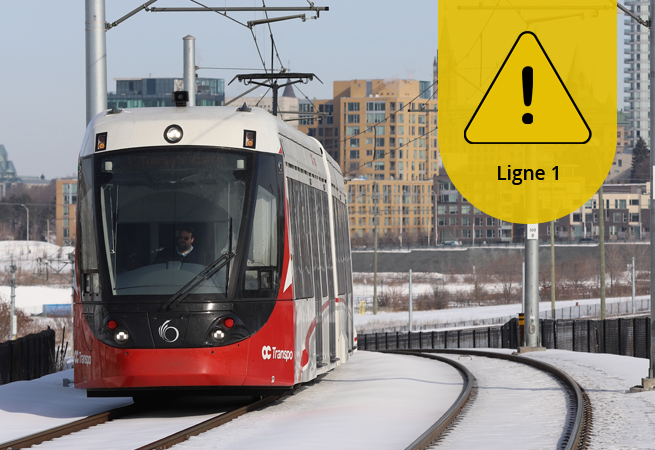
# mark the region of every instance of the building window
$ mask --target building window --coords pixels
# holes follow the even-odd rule
[[[350,140],[349,138],[349,143],[350,147],[359,147],[359,138],[351,138]]]
[[[383,171],[385,168],[385,163],[383,162],[375,162],[374,165],[374,170],[379,171]]]
[[[627,205],[627,200],[619,200],[619,209],[626,209]]]
[[[469,205],[462,205],[461,209],[461,213],[464,215],[469,215],[471,211],[471,206]]]
[[[359,150],[351,150],[350,153],[350,159],[359,159]]]
[[[385,138],[382,137],[382,138],[379,137],[375,139],[375,143],[376,147],[384,147],[385,145]]]
[[[469,217],[463,217],[462,220],[462,226],[470,226],[471,222]]]
[[[449,206],[449,214],[457,214],[458,212],[458,206],[451,206],[453,205]]]
[[[487,217],[486,220],[487,227],[488,226],[494,226],[495,224],[495,218],[491,217]]]
[[[471,236],[471,230],[467,229],[463,229],[462,232],[462,238],[470,238]]]
[[[450,217],[449,220],[449,225],[452,226],[457,226],[458,224],[458,218],[456,217]]]
[[[69,228],[63,228],[63,237],[66,238],[70,237],[69,232]]]
[[[620,213],[614,213],[613,216],[613,222],[616,223],[620,223],[622,220],[622,214]]]
[[[572,222],[581,222],[581,214],[579,213],[574,213],[573,216]]]
[[[630,213],[630,222],[639,222],[639,213]]]
[[[63,206],[63,214],[64,216],[68,216],[69,214],[69,206]]]
[[[487,229],[486,232],[486,237],[489,238],[494,238],[495,236],[495,230],[491,229]]]
[[[366,103],[366,110],[369,111],[385,111],[385,102],[383,101],[370,101]]]
[[[347,117],[347,123],[360,123],[360,116],[357,114],[348,114]]]
[[[354,103],[350,102],[348,103],[347,104],[347,108],[348,112],[355,112],[360,111],[360,107],[359,103]]]

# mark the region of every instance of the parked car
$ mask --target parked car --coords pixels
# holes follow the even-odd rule
[[[444,246],[458,246],[462,245],[460,241],[457,241],[454,240],[450,241],[445,241],[441,244]]]

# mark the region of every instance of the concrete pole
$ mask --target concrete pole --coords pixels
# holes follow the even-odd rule
[[[17,326],[15,312],[15,294],[16,282],[15,273],[17,269],[12,260],[10,267],[11,277],[10,315],[9,340],[15,340],[17,332]]]
[[[551,252],[551,303],[552,317],[556,316],[555,315],[555,303],[556,291],[555,268],[555,259],[554,236],[555,234],[554,221],[551,220],[550,224],[551,230],[550,236]]]
[[[600,261],[600,289],[601,311],[601,320],[606,320],[606,309],[605,286],[605,264],[604,231],[605,214],[604,211],[603,186],[602,188],[602,184],[598,192],[599,196],[599,209],[600,219],[599,226],[600,224],[599,237]]]
[[[188,106],[196,106],[196,76],[195,53],[195,37],[188,35],[183,38],[183,68],[184,88],[189,94],[189,99]]]
[[[412,287],[412,271],[410,268],[409,273],[409,327],[408,331],[412,332],[412,312],[413,308]]]
[[[85,62],[86,68],[86,123],[88,124],[98,113],[107,109],[107,78],[106,55],[106,32],[105,9],[105,0],[85,0],[85,32],[86,54]]]
[[[525,306],[524,347],[539,347],[539,263],[538,254],[539,250],[538,231],[538,224],[526,224],[527,232],[525,246],[526,295]]]

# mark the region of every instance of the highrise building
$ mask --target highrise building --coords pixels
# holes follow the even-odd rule
[[[4,197],[8,193],[12,186],[18,182],[16,170],[13,163],[9,158],[8,153],[4,145],[0,144],[0,198]]]
[[[629,145],[632,149],[641,136],[650,148],[650,125],[649,112],[650,98],[649,69],[650,65],[649,56],[649,29],[637,23],[628,16],[625,21],[625,35],[629,38],[624,41],[626,46],[625,51],[626,56],[624,60],[628,76],[624,78],[626,86],[623,90],[630,95],[623,97],[627,104],[625,111],[629,116],[628,120],[630,125],[629,136]],[[650,13],[649,0],[629,0],[624,3],[633,13],[645,20],[649,20]]]
[[[301,122],[299,129],[319,140],[330,154],[339,162],[345,178],[349,195],[350,223],[351,237],[355,246],[360,239],[369,243],[377,226],[382,241],[386,240],[388,245],[425,245],[433,234],[433,177],[439,173],[439,161],[437,137],[437,101],[432,95],[432,83],[428,81],[375,79],[365,80],[335,81],[333,85],[333,99],[314,101],[314,110],[324,114]]]
[[[172,95],[174,91],[183,90],[184,80],[180,78],[126,78],[124,79],[116,79],[116,93],[108,93],[107,100],[109,110],[114,106],[120,109],[127,108],[173,106]],[[219,106],[225,104],[224,79],[197,78],[196,106]]]

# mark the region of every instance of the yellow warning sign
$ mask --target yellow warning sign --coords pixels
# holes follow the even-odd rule
[[[534,33],[527,31],[520,34],[465,130],[465,140],[472,144],[494,143],[505,144],[526,144],[533,143],[542,144],[587,143],[591,137],[591,132],[581,113],[538,39]]]
[[[517,2],[505,0],[439,0],[438,70],[438,143],[444,170],[462,196],[478,209],[502,221],[496,229],[471,229],[460,237],[512,237],[507,223],[540,223],[561,218],[575,211],[586,218],[585,204],[597,191],[610,172],[617,144],[616,6],[605,0],[521,0]],[[557,230],[562,235],[575,236],[582,224],[568,221]],[[634,69],[647,63],[634,60]]]

